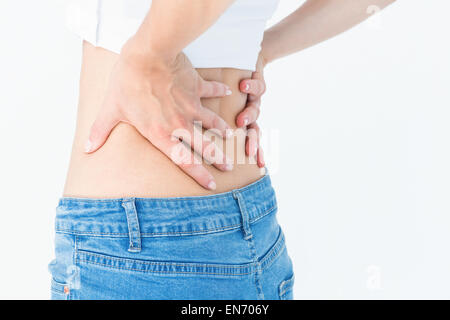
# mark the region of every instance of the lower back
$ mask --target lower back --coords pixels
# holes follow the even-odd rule
[[[233,172],[222,172],[204,162],[204,165],[215,178],[218,187],[214,192],[202,188],[148,141],[131,125],[121,123],[115,127],[105,145],[95,153],[88,155],[83,152],[84,144],[88,137],[90,128],[103,101],[110,73],[118,56],[112,52],[84,43],[83,60],[80,84],[80,96],[76,130],[69,169],[63,196],[96,198],[133,197],[164,197],[197,196],[223,192],[242,187],[259,179],[264,172],[256,166],[256,161],[245,156],[245,138],[234,139],[234,149],[226,147],[227,156],[235,159]],[[232,88],[233,94],[224,98],[202,100],[203,105],[217,113],[234,129],[236,116],[244,108],[247,96],[239,92],[239,82],[243,79],[251,76],[250,70],[220,69],[198,69],[200,75],[206,80],[221,81]],[[246,133],[241,132],[241,138]]]

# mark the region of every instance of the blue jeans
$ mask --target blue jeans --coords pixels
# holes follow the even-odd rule
[[[294,278],[292,263],[285,246],[285,238],[276,218],[277,207],[275,195],[268,174],[256,182],[240,189],[211,196],[164,198],[85,199],[73,198],[62,198],[57,209],[55,247],[56,258],[48,265],[52,276],[51,290],[52,299],[159,299],[231,300],[244,299],[292,299]]]

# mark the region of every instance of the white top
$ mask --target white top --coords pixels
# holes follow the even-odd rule
[[[248,70],[255,70],[257,60],[267,20],[271,17],[277,6],[279,0],[236,0],[216,22],[203,34],[183,50],[190,60],[195,68],[232,68]],[[114,52],[119,53],[123,45],[131,36],[135,34],[151,6],[151,0],[69,0],[67,11],[67,25],[69,29],[85,40],[95,45]]]

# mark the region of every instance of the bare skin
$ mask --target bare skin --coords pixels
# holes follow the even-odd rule
[[[262,174],[263,158],[255,133],[251,134],[249,139],[236,139],[233,152],[228,148],[220,147],[225,156],[232,159],[233,169],[219,163],[190,166],[177,165],[168,155],[171,147],[167,134],[163,140],[154,133],[156,126],[150,122],[155,119],[169,120],[167,128],[177,127],[180,122],[189,126],[194,116],[207,119],[215,116],[215,121],[206,121],[207,126],[220,129],[241,127],[258,130],[256,120],[259,114],[260,97],[262,90],[256,96],[241,94],[264,86],[262,72],[265,65],[275,60],[326,40],[352,27],[368,18],[367,7],[375,4],[382,9],[395,0],[308,0],[293,13],[265,32],[256,73],[233,69],[199,69],[198,73],[204,81],[214,81],[218,98],[201,99],[201,105],[206,109],[197,108],[194,113],[192,107],[199,98],[198,90],[189,87],[188,83],[166,81],[166,75],[176,75],[176,73],[160,73],[160,77],[152,82],[153,94],[136,99],[134,92],[120,96],[119,92],[130,92],[129,83],[146,84],[147,79],[139,72],[148,66],[170,65],[166,57],[176,60],[180,54],[179,50],[207,28],[233,0],[219,0],[213,4],[205,0],[194,6],[187,0],[177,3],[178,7],[183,2],[183,10],[157,10],[174,3],[158,0],[153,19],[146,20],[128,50],[132,57],[138,57],[143,68],[133,73],[125,66],[115,73],[115,66],[120,56],[84,43],[78,120],[70,167],[64,192],[64,196],[104,198],[132,196],[137,197],[163,197],[204,195],[223,192],[244,186],[260,178]],[[168,88],[179,89],[177,93],[184,92],[182,103],[168,103],[164,98]],[[185,10],[190,10],[200,16],[207,15],[209,19],[192,19],[192,23],[179,24],[180,20],[193,18],[195,14],[185,14]],[[108,90],[108,83],[111,78],[116,85],[113,90]],[[153,116],[142,122],[147,113],[141,111],[146,108]],[[168,110],[179,117],[163,116]],[[149,47],[141,45],[150,43],[149,39],[158,40]],[[85,153],[86,139],[92,149]],[[168,84],[161,89],[157,86],[161,81]],[[190,29],[180,29],[179,25],[190,25]],[[158,18],[160,25],[168,24],[165,28],[156,26]],[[231,89],[233,94],[226,96],[227,89]],[[162,14],[175,15],[170,19]],[[177,41],[173,41],[173,35],[177,35]],[[190,80],[199,78],[194,74]],[[123,74],[130,76],[123,80]],[[124,112],[132,116],[123,116]],[[116,105],[121,105],[119,112]],[[108,107],[102,109],[102,104]]]
[[[245,139],[235,139],[235,151],[223,150],[230,158],[233,152],[234,166],[233,171],[222,171],[211,165],[204,163],[204,167],[211,173],[218,185],[214,191],[204,188],[184,172],[164,154],[149,142],[131,125],[121,122],[114,129],[103,147],[94,153],[88,155],[84,151],[85,142],[89,135],[89,131],[102,105],[107,89],[109,76],[118,58],[116,54],[100,48],[96,48],[85,42],[83,50],[83,60],[80,84],[80,95],[77,124],[70,165],[63,196],[98,198],[135,197],[160,197],[197,196],[223,192],[244,186],[257,180],[265,172],[256,164],[256,157],[245,156]],[[231,128],[236,129],[236,118],[246,105],[247,95],[239,92],[239,81],[251,78],[251,70],[219,69],[197,69],[203,79],[223,82],[230,87],[233,93],[223,98],[212,98],[202,99],[203,106],[213,111],[223,118]],[[244,158],[245,164],[239,164]],[[238,155],[242,156],[238,162]]]

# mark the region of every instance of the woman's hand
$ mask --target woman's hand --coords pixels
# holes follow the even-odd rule
[[[193,151],[222,171],[232,170],[232,165],[220,149],[198,128],[197,121],[203,128],[212,129],[223,137],[232,137],[232,131],[225,121],[212,111],[201,105],[200,98],[205,97],[221,97],[232,94],[230,90],[226,85],[216,82],[203,80],[183,53],[178,54],[174,60],[170,61],[163,57],[136,54],[136,51],[128,51],[124,48],[112,72],[105,99],[100,111],[91,129],[90,135],[85,147],[86,153],[92,153],[99,149],[106,141],[110,133],[119,122],[126,122],[133,126],[149,141],[172,160],[186,173],[204,187],[212,190],[217,187],[212,175],[206,169]]]
[[[266,62],[263,56],[262,52],[260,52],[255,71],[252,75],[251,79],[242,80],[240,83],[240,91],[248,94],[247,103],[245,109],[236,117],[236,125],[239,127],[247,127],[248,131],[246,146],[246,152],[249,157],[257,156],[257,164],[261,169],[265,166],[263,150],[260,144],[260,129],[256,122],[260,113],[261,98],[267,88],[264,79],[264,73],[263,73]]]

